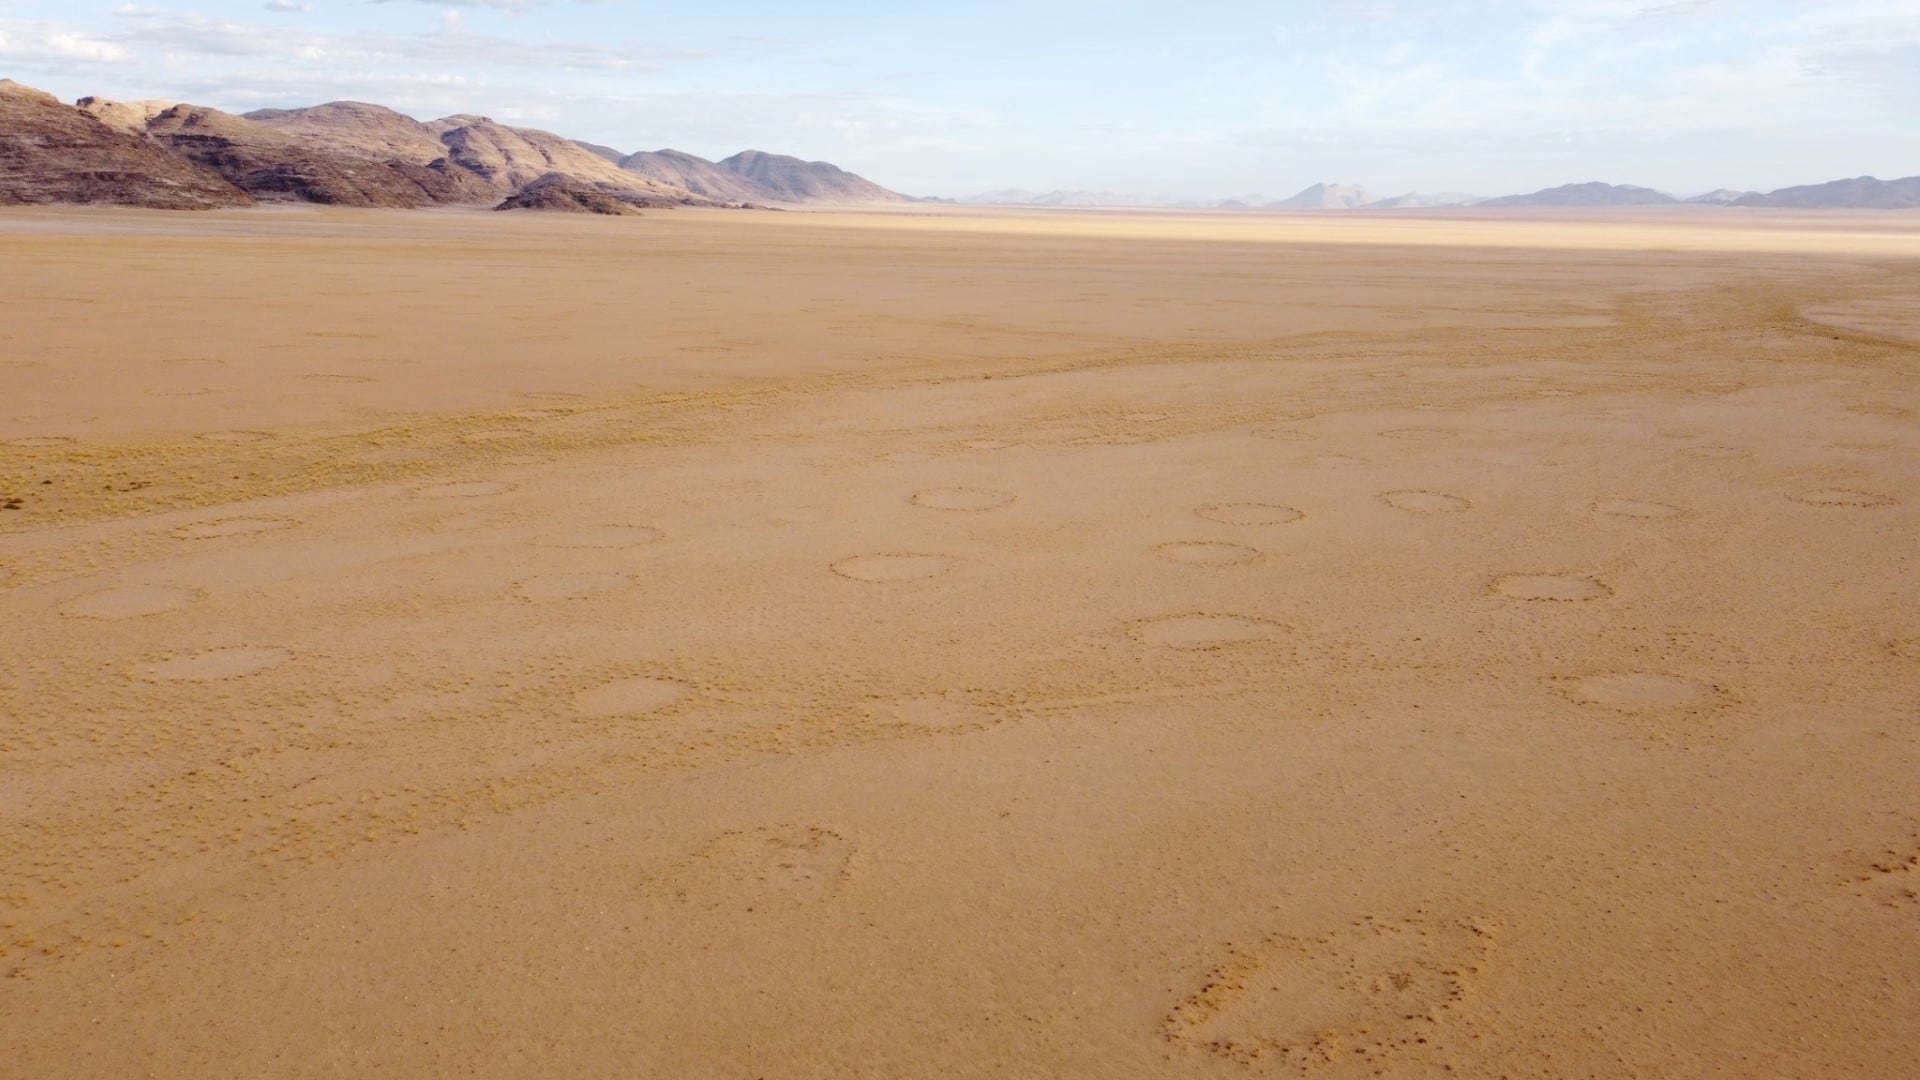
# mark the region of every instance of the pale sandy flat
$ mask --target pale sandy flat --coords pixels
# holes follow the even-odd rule
[[[1912,1076],[1920,1022],[1920,223],[1912,214],[1363,215],[653,213],[621,220],[277,210],[199,216],[55,211],[0,213],[0,636],[0,1077],[1162,1078]]]

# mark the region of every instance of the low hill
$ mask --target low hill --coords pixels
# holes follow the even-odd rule
[[[565,174],[550,173],[524,185],[493,209],[501,211],[517,210],[624,215],[639,213],[640,207],[624,190],[610,191]]]

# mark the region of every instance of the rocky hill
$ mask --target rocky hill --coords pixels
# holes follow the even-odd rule
[[[747,150],[716,163],[719,168],[745,180],[764,193],[767,201],[790,203],[860,204],[905,203],[910,199],[826,162],[809,162],[792,157]]]
[[[203,165],[259,200],[302,201],[341,206],[403,208],[483,200],[492,195],[486,184],[464,170],[451,167],[444,158],[427,165],[405,160],[375,161],[306,142],[273,127],[205,107],[178,105],[154,116],[144,124],[147,138],[185,159]]]
[[[683,188],[697,195],[726,204],[752,204],[779,201],[775,195],[751,181],[708,160],[672,149],[644,151],[625,156],[620,163],[623,169],[659,182]]]
[[[511,127],[484,117],[461,115],[438,120],[426,125],[437,134],[451,162],[493,183],[498,188],[509,193],[555,172],[610,191],[623,191],[654,205],[710,203],[688,191],[625,171],[618,165],[568,139],[544,131]]]
[[[213,171],[175,156],[146,138],[109,126],[97,117],[36,90],[0,78],[0,205],[71,203],[124,205],[165,209],[205,209],[252,204],[251,196]]]

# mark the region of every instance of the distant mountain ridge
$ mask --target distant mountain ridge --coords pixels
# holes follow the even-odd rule
[[[1045,192],[1011,189],[983,193],[957,200],[963,204],[984,205],[1123,209],[1130,208],[1248,210],[1327,210],[1425,208],[1468,205],[1479,201],[1475,196],[1462,194],[1429,194],[1413,193],[1377,200],[1360,186],[1318,182],[1288,198],[1276,199],[1259,193],[1221,199],[1162,196],[1145,196],[1101,191],[1063,190]]]
[[[1275,200],[1257,194],[1219,200],[1088,191],[1038,192],[1010,189],[984,193],[956,200],[968,205],[1129,209],[1133,208],[1235,210],[1383,211],[1387,210],[1483,207],[1490,208],[1619,208],[1676,205],[1813,209],[1920,209],[1920,176],[1888,181],[1866,177],[1788,188],[1768,193],[1722,189],[1683,199],[1654,189],[1593,181],[1562,185],[1529,193],[1487,198],[1458,193],[1430,194],[1415,193],[1374,200],[1360,187],[1319,182],[1288,198]]]
[[[1920,176],[1884,181],[1866,176],[1833,181],[1822,184],[1791,187],[1765,194],[1749,193],[1732,203],[1737,206],[1795,208],[1905,209],[1920,208]]]
[[[91,96],[69,106],[40,91],[0,79],[0,203],[100,203],[178,209],[247,205],[258,201],[294,201],[346,206],[409,208],[440,204],[624,214],[641,207],[906,203],[910,199],[830,164],[748,150],[717,163],[673,151],[628,155],[614,149],[465,114],[424,123],[383,106],[343,100],[305,108],[259,110],[238,116],[207,107],[161,101],[117,102]]]
[[[1672,204],[1679,201],[1672,196],[1652,189],[1628,185],[1617,185],[1598,182],[1588,182],[1563,185],[1530,193],[1489,199],[1477,204],[1482,207],[1563,207],[1638,206]]]

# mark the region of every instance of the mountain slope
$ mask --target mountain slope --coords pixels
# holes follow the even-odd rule
[[[211,171],[175,157],[142,137],[110,127],[95,116],[40,92],[0,78],[0,204],[96,203],[167,209],[204,209],[251,204],[251,197]]]
[[[748,181],[761,190],[769,201],[796,203],[861,204],[900,203],[909,201],[906,197],[826,162],[807,162],[797,158],[749,150],[715,163],[722,169]]]

